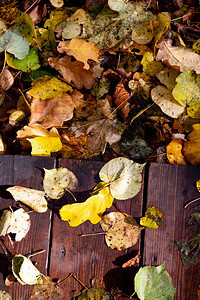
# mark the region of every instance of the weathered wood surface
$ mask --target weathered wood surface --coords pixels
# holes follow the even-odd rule
[[[95,277],[101,280],[108,289],[116,285],[126,293],[130,295],[133,291],[134,271],[133,267],[122,269],[121,265],[136,254],[140,247],[139,243],[127,251],[120,252],[109,248],[105,244],[103,235],[88,237],[80,237],[81,233],[92,233],[101,231],[99,225],[93,225],[88,221],[77,227],[73,228],[59,218],[59,209],[62,205],[73,202],[70,194],[66,193],[63,198],[55,202],[53,213],[51,207],[45,214],[31,213],[31,228],[26,238],[12,247],[7,237],[3,238],[9,250],[24,254],[43,249],[47,251],[35,258],[39,270],[44,274],[48,273],[51,277],[62,279],[72,272],[87,286],[91,285],[90,280]],[[172,278],[177,290],[175,300],[197,300],[197,289],[200,283],[200,264],[186,271],[183,267],[175,241],[189,237],[191,232],[185,229],[185,220],[188,213],[193,210],[197,203],[188,207],[187,209],[183,209],[184,204],[199,196],[195,186],[196,180],[200,178],[200,167],[179,166],[151,164],[145,175],[148,180],[143,181],[142,188],[139,194],[133,199],[117,202],[118,207],[123,211],[130,214],[137,219],[142,215],[142,206],[156,206],[163,211],[163,219],[166,226],[162,227],[157,230],[145,229],[144,235],[141,241],[143,252],[143,265],[157,265],[165,261],[165,265]],[[74,193],[79,202],[83,201],[88,197],[90,192],[99,180],[98,173],[104,163],[91,161],[91,162],[62,159],[58,162],[53,158],[47,158],[12,156],[1,156],[0,161],[0,209],[4,209],[10,205],[15,207],[18,205],[6,190],[7,186],[18,185],[42,190],[43,168],[49,169],[58,166],[66,167],[75,173],[79,181],[78,189]],[[11,288],[6,287],[3,281],[3,276],[6,272],[7,264],[5,257],[0,249],[0,289],[9,291],[13,300],[28,300],[32,287],[23,286],[18,283],[14,283]],[[81,290],[81,285],[71,278],[61,286],[65,293],[64,299],[70,300],[73,294],[73,290]],[[129,299],[124,296],[119,299]]]
[[[200,197],[195,185],[200,176],[200,166],[185,166],[158,164],[150,164],[148,179],[147,194],[147,207],[154,206],[158,207],[163,213],[163,221],[166,226],[162,227],[157,230],[145,229],[144,250],[144,259],[143,263],[146,265],[157,265],[165,261],[165,267],[171,276],[176,289],[175,300],[198,300],[197,290],[200,284],[200,264],[194,266],[188,270],[185,270],[181,261],[176,243],[177,240],[184,240],[191,236],[191,231],[186,229],[185,222],[188,214],[198,209],[200,212],[200,206],[197,202],[185,209],[184,210],[184,205],[194,199]]]

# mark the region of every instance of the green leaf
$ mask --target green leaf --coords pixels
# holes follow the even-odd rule
[[[170,276],[164,267],[164,264],[160,264],[162,265],[156,267],[148,266],[141,268],[138,272],[135,277],[135,290],[140,300],[153,300],[151,299],[158,300],[168,300],[173,299],[175,293],[175,289],[173,285],[172,280]]]
[[[19,59],[22,59],[28,54],[29,50],[29,45],[28,41],[24,38],[22,36],[18,31],[17,28],[11,31],[11,30],[6,31],[0,38],[0,52],[2,52],[6,50],[8,52],[14,54],[15,57]]]
[[[36,47],[32,47],[34,48],[31,48],[27,56],[21,60],[18,59],[13,56],[10,55],[6,57],[7,62],[11,67],[15,67],[15,68],[24,72],[27,72],[31,70],[38,70],[36,69],[40,68],[40,64],[38,54],[38,50]]]
[[[175,87],[172,92],[173,95],[176,100],[183,106],[187,107],[187,111],[188,115],[192,118],[200,118],[200,74],[196,74],[194,70],[189,70],[185,72],[184,72],[177,77],[176,80],[177,83]]]
[[[140,164],[133,162],[133,161],[123,157],[119,157],[111,160],[103,166],[99,173],[100,179],[105,182],[110,183],[110,192],[113,197],[119,200],[124,200],[136,196],[139,192],[141,187],[142,177],[142,172],[145,164]]]
[[[82,292],[80,296],[79,296],[77,300],[110,300],[111,298],[111,297],[108,292],[107,292],[100,288],[96,282],[95,282],[92,288],[90,288]]]
[[[26,38],[29,43],[30,44],[35,46],[37,45],[36,38],[36,32],[34,27],[34,23],[33,20],[29,14],[24,12],[19,11],[19,13],[15,22],[16,22],[18,30],[21,35]]]

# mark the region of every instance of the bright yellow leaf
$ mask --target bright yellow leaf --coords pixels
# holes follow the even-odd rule
[[[89,69],[89,64],[87,63],[88,59],[91,59],[95,61],[98,61],[99,53],[99,48],[95,46],[92,42],[86,42],[85,40],[81,39],[73,38],[73,39],[66,41],[61,41],[58,46],[58,51],[62,53],[65,52],[66,52],[66,54],[74,56],[77,60],[82,62],[85,64],[85,68],[88,69]]]
[[[183,144],[183,140],[179,139],[174,139],[176,140],[172,140],[168,145],[166,151],[167,149],[167,158],[171,165],[172,164],[178,164],[185,165],[187,164],[184,157],[182,153]]]
[[[30,92],[29,93],[32,97],[41,99],[43,100],[53,98],[60,95],[65,92],[69,91],[71,88],[71,86],[64,82],[63,82],[55,77],[51,77],[44,75],[46,76],[41,77],[38,79],[33,81],[32,85],[33,85],[32,89],[28,91]]]
[[[197,190],[200,192],[200,178],[196,183]]]
[[[144,217],[140,218],[140,225],[143,226],[154,229],[156,229],[160,226],[163,225],[162,220],[162,213],[158,208],[154,207],[149,207],[146,212]]]
[[[104,183],[100,182],[96,187],[95,189],[98,190],[98,193],[93,195],[86,200],[85,202],[81,203],[76,203],[65,205],[61,208],[59,212],[62,220],[67,221],[68,221],[69,225],[73,227],[75,227],[81,224],[87,220],[89,220],[92,224],[96,224],[101,220],[101,216],[104,211],[112,206],[113,200],[114,199],[111,195],[109,189],[109,187],[103,187]]]
[[[37,137],[30,139],[26,139],[31,143],[32,149],[31,155],[36,156],[45,156],[50,157],[52,152],[56,152],[62,149],[62,144],[59,137],[55,137],[39,136],[41,137]]]
[[[200,165],[200,128],[200,124],[195,124],[194,126],[193,124],[193,128],[192,132],[188,135],[187,139],[189,139],[184,143],[183,152],[183,153],[187,161],[192,165]]]

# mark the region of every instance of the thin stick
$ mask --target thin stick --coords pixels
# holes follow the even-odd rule
[[[46,249],[42,250],[40,250],[34,253],[29,255],[27,258],[29,259],[29,258],[42,253],[46,252]]]
[[[73,197],[75,202],[77,202],[77,200],[75,196],[73,194],[69,189],[65,188],[66,191]]]
[[[104,235],[108,232],[99,232],[95,233],[93,233],[83,234],[78,235],[82,237],[91,236],[100,235]]]
[[[199,198],[197,198],[191,201],[184,206],[184,208],[186,208],[193,203],[199,200],[200,200],[200,196]]]
[[[30,110],[31,108],[31,107],[29,103],[23,93],[20,89],[18,89],[22,96],[24,101],[28,107]]]
[[[147,106],[147,107],[142,110],[131,119],[130,124],[138,117],[151,107],[156,103],[154,103]]]
[[[56,284],[57,286],[61,284],[71,277],[71,276],[87,290],[89,289],[78,279],[74,273],[70,273],[70,274],[58,283]]]

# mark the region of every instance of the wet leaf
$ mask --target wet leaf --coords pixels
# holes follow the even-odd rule
[[[32,97],[41,99],[43,100],[53,98],[57,96],[59,96],[63,93],[68,91],[72,88],[68,84],[63,82],[55,77],[44,76],[39,78],[38,79],[33,81],[32,85],[33,85],[31,89],[30,88],[29,93]]]
[[[190,70],[187,71],[179,75],[176,79],[177,84],[176,85],[172,92],[173,95],[176,100],[183,106],[187,107],[187,111],[188,115],[192,118],[200,118],[200,74],[196,74],[194,71]]]
[[[45,198],[45,193],[42,191],[37,190],[19,186],[14,186],[7,189],[12,195],[13,197],[16,201],[19,201],[27,205],[37,212],[40,213],[46,212],[47,210],[47,202]]]
[[[20,254],[17,255],[16,254],[12,260],[12,271],[17,280],[23,285],[27,285],[25,284],[31,285],[38,284],[43,282],[40,271],[38,270],[28,258]]]
[[[30,228],[30,218],[29,214],[25,212],[22,208],[20,208],[13,212],[14,211],[7,210],[7,209],[3,211],[3,214],[0,219],[0,236],[4,236],[7,234],[15,234],[15,236],[14,240],[18,242],[22,240],[26,235],[28,232]]]
[[[68,55],[59,59],[58,57],[54,58],[49,58],[48,61],[51,66],[57,70],[61,70],[64,79],[69,83],[72,81],[74,84],[76,88],[81,89],[83,88],[83,86],[88,89],[91,89],[95,82],[95,77],[94,77],[92,72],[89,70],[84,69],[84,63],[79,61],[71,61],[71,59]]]
[[[66,189],[67,190],[73,190],[77,187],[78,183],[78,181],[75,175],[71,171],[66,168],[59,167],[61,168],[49,169],[44,169],[45,173],[44,177],[43,186],[45,192],[50,198],[55,199],[60,199],[64,194]]]
[[[27,40],[18,32],[17,28],[11,31],[11,30],[6,31],[0,38],[0,52],[2,52],[6,50],[8,52],[14,54],[15,57],[19,59],[22,59],[28,54],[29,50],[29,44]]]
[[[175,293],[175,289],[173,285],[172,280],[170,276],[164,267],[164,264],[160,264],[162,265],[156,267],[148,266],[141,268],[138,272],[135,277],[135,290],[139,298],[139,299],[144,300],[153,300],[152,299],[167,300],[173,299]]]
[[[124,213],[116,212],[111,212],[101,217],[102,218],[100,224],[102,228],[105,232],[106,233],[105,238],[106,243],[111,249],[115,249],[121,251],[131,247],[137,243],[142,227],[140,227],[132,216]]]
[[[105,182],[110,183],[110,189],[111,195],[115,198],[120,200],[124,200],[136,196],[139,192],[141,188],[142,176],[142,172],[145,164],[141,164],[135,163],[133,161],[123,157],[119,157],[111,160],[102,167],[99,173],[100,179]]]
[[[167,151],[167,158],[170,164],[176,164],[187,165],[187,164],[184,157],[182,152],[183,146],[183,140],[179,139],[174,139],[168,144],[166,149]]]
[[[170,90],[169,91],[166,87],[159,85],[157,86],[151,90],[151,97],[155,104],[156,103],[158,105],[165,114],[173,118],[177,118],[181,116],[183,113],[185,109],[183,105],[182,107],[174,98]]]
[[[88,220],[93,224],[97,224],[101,219],[101,215],[103,214],[106,209],[111,207],[113,202],[113,198],[110,193],[109,189],[105,184],[105,183],[100,182],[94,189],[95,194],[88,198],[85,202],[81,203],[76,203],[65,205],[61,208],[59,212],[62,220],[67,221],[68,221],[69,225],[73,227],[77,226]],[[96,193],[95,191],[96,189],[97,191]]]
[[[61,41],[58,46],[58,51],[62,53],[65,52],[66,52],[66,54],[74,56],[77,60],[84,63],[84,65],[85,69],[89,69],[88,59],[91,59],[95,61],[98,61],[99,54],[99,50],[94,44],[90,42],[86,42],[85,40],[77,39],[78,38],[74,38],[69,41]]]
[[[156,229],[160,226],[163,225],[162,218],[162,213],[158,208],[154,207],[151,207],[146,210],[145,215],[144,217],[140,218],[140,225],[143,226],[154,229]]]
[[[27,139],[31,144],[32,148],[31,155],[36,156],[45,156],[50,157],[53,152],[57,152],[61,150],[62,149],[62,145],[61,141],[59,137],[55,137],[39,136],[40,137],[30,138],[32,139]]]

